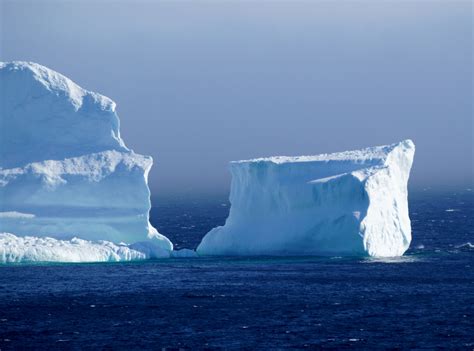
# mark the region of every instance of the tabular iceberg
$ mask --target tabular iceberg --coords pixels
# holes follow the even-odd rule
[[[197,249],[198,254],[205,255],[329,255],[389,257],[402,255],[408,248],[411,241],[411,227],[408,210],[407,193],[407,184],[413,160],[415,148],[411,139],[396,144],[338,153],[313,156],[291,157],[275,157],[233,162],[229,165],[232,176],[230,200],[232,206],[225,225],[211,230],[203,239]]]
[[[126,147],[119,134],[119,120],[115,111],[115,103],[107,97],[83,89],[64,76],[38,64],[21,62],[0,63],[0,124],[0,232],[9,232],[19,236],[51,237],[59,240],[47,242],[50,247],[55,243],[64,247],[69,240],[75,237],[85,240],[80,242],[103,240],[118,243],[131,244],[144,241],[155,256],[169,256],[173,247],[170,241],[149,224],[150,194],[146,179],[153,162],[151,157],[137,154]],[[4,258],[8,240],[13,236],[4,236],[2,240]],[[116,257],[141,257],[132,253]],[[46,247],[45,240],[36,242]],[[94,255],[99,258],[108,255]],[[15,239],[16,244],[23,241]],[[81,250],[89,246],[82,245]]]

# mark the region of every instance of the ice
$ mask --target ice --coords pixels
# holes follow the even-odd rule
[[[410,139],[396,144],[369,148],[361,150],[314,156],[288,157],[275,157],[233,162],[229,165],[232,176],[230,200],[231,204],[230,213],[224,226],[214,228],[204,237],[197,249],[199,255],[323,255],[392,257],[402,255],[408,248],[411,241],[411,227],[408,210],[407,184],[416,146]]]
[[[105,96],[84,90],[66,77],[43,66],[34,63],[20,62],[0,63],[1,111],[0,167],[7,168],[21,167],[29,163],[47,160],[60,160],[108,150],[130,152],[120,137],[119,128],[119,120],[115,112],[115,103]]]
[[[198,257],[197,253],[193,250],[185,249],[170,251],[161,247],[157,241],[149,241],[137,242],[132,244],[118,243],[102,240],[93,241],[85,240],[75,237],[69,240],[61,240],[49,237],[27,236],[20,237],[10,233],[0,233],[0,264],[19,263],[46,262],[65,262],[70,263],[93,262],[109,262],[130,261],[167,258],[171,257],[176,258],[193,258]]]
[[[411,239],[411,229],[407,200],[407,184],[415,150],[413,141],[407,140],[396,144],[319,156],[275,157],[231,162],[232,181],[230,213],[225,225],[211,230],[203,239],[196,252],[187,249],[174,252],[171,242],[149,223],[150,195],[147,180],[152,163],[151,157],[137,154],[127,148],[120,136],[119,122],[113,101],[106,97],[83,89],[64,76],[38,64],[22,62],[0,63],[0,233],[0,246],[3,262],[34,261],[62,261],[67,262],[125,260],[166,257],[194,257],[198,255],[346,255],[388,257],[400,256],[408,249]]]
[[[35,236],[41,254],[24,254],[30,258],[46,258],[66,261],[82,259],[114,260],[144,255],[124,246],[105,246],[94,244],[100,240],[116,243],[122,242],[128,244],[141,243],[141,247],[147,247],[145,256],[151,257],[161,250],[168,252],[168,257],[173,248],[171,242],[157,231],[149,222],[150,196],[147,180],[152,163],[152,157],[138,154],[127,148],[120,136],[119,122],[113,101],[99,94],[87,91],[62,75],[38,64],[23,62],[0,63],[0,125],[0,232],[14,233],[16,237]],[[77,251],[62,251],[54,246],[70,247],[73,237],[85,240],[84,244],[73,246]],[[22,238],[14,240],[18,245],[25,242]],[[92,251],[90,255],[85,253],[89,247]],[[46,247],[53,247],[49,254]],[[68,252],[72,259],[66,258]]]
[[[0,233],[0,263],[54,262],[111,262],[140,260],[154,258],[166,258],[170,256],[170,252],[155,245],[150,241],[140,247],[141,250],[134,248],[133,245],[117,244],[107,241],[89,241],[76,238],[69,240],[60,240],[49,237],[30,237],[32,236],[19,237],[9,233]]]

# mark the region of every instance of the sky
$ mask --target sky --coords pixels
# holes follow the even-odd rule
[[[117,111],[121,120],[121,134],[127,145],[139,153],[152,155],[155,163],[150,176],[150,185],[154,195],[227,193],[230,183],[228,161],[275,155],[310,155],[392,143],[411,137],[417,148],[409,186],[414,189],[472,186],[474,177],[473,162],[473,10],[471,1],[383,1],[198,1],[44,1],[0,0],[0,61],[19,60],[34,61],[62,73],[83,87],[110,97],[117,103]]]

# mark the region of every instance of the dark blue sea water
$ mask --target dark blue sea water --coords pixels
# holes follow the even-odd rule
[[[209,349],[221,348],[230,349],[333,348],[422,349],[445,348],[470,350],[474,348],[474,249],[466,243],[474,243],[474,194],[468,191],[443,193],[428,191],[410,194],[410,207],[414,238],[411,248],[404,257],[391,260],[305,257],[293,258],[223,258],[173,259],[134,263],[0,266],[0,349],[158,349],[162,348]],[[218,197],[205,199],[163,199],[156,201],[151,220],[179,247],[195,248],[207,230],[224,222],[228,211],[227,200]]]

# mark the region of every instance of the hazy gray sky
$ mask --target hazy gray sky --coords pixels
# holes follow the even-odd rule
[[[117,102],[122,135],[128,146],[140,153],[153,155],[155,162],[150,181],[154,195],[187,192],[203,193],[227,191],[229,184],[227,161],[261,156],[315,154],[389,143],[412,137],[418,147],[410,185],[417,187],[452,185],[469,186],[473,178],[473,101],[472,1],[278,1],[40,1],[1,1],[1,61],[25,60],[38,62],[64,74],[85,88],[108,96]]]

